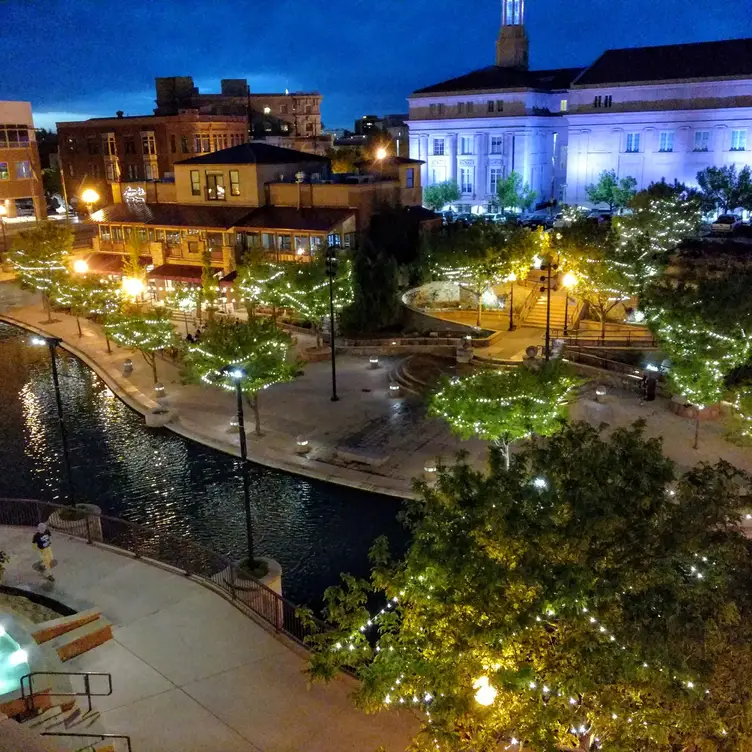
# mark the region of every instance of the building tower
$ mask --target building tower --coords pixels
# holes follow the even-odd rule
[[[496,46],[496,65],[503,67],[528,70],[529,44],[524,24],[525,0],[502,0],[502,16],[501,27]]]

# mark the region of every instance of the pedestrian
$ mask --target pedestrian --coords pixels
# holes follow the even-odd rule
[[[193,344],[194,342],[194,336],[189,333],[188,333],[185,338],[186,342],[190,344]]]
[[[37,530],[31,541],[37,548],[40,559],[40,565],[42,571],[50,581],[54,581],[54,578],[50,571],[52,566],[53,556],[51,545],[51,534],[48,529],[46,523],[39,523]]]
[[[201,338],[201,327],[197,328],[196,332],[194,336],[194,342],[200,342]]]

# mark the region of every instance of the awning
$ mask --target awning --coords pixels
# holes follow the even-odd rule
[[[149,279],[162,280],[168,280],[196,284],[201,284],[202,274],[202,267],[182,264],[167,264],[154,268],[148,275]],[[217,273],[222,272],[218,268]]]
[[[123,273],[123,265],[128,257],[122,254],[115,254],[96,252],[86,257],[89,272],[96,274],[121,276]],[[144,268],[152,264],[152,256],[139,256],[139,262]]]
[[[233,271],[221,278],[219,281],[220,286],[228,286],[228,287],[233,285],[237,277],[237,271]]]

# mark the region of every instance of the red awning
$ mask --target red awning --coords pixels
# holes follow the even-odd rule
[[[86,259],[89,271],[96,274],[121,276],[123,272],[123,265],[127,258],[125,255],[96,252],[89,255]],[[152,264],[152,257],[148,256],[140,256],[139,259],[140,264],[145,267]]]

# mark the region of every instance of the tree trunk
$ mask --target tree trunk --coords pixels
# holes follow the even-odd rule
[[[606,323],[606,313],[604,308],[601,308],[600,312],[601,324],[601,339],[603,343],[605,341]]]
[[[110,341],[108,336],[105,332],[105,338],[107,349],[108,354],[111,354],[112,351],[111,350]]]
[[[476,326],[481,327],[482,313],[482,293],[478,294],[477,318]]]
[[[494,443],[500,450],[504,459],[505,463],[505,469],[508,470],[510,469],[511,459],[511,442],[506,438],[497,438]]]
[[[156,352],[150,353],[142,352],[143,357],[152,370],[153,378],[155,386],[158,382],[158,378],[156,362]]]
[[[80,320],[78,316],[76,316],[76,320],[78,331],[78,335],[80,339],[83,335],[82,334],[81,324],[80,326]]]
[[[693,449],[697,450],[699,446],[699,441],[700,419],[700,410],[695,407],[695,431]]]
[[[251,404],[254,416],[255,426],[255,434],[262,437],[261,428],[259,407],[258,392],[253,395],[252,403]]]
[[[51,311],[50,300],[47,294],[43,292],[42,295],[43,310],[47,315],[47,320],[43,323],[51,323],[52,321]]]

